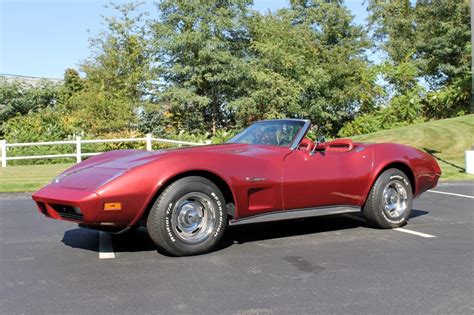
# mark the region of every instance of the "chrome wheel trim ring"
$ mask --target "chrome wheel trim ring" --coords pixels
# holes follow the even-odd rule
[[[402,217],[405,213],[408,207],[408,194],[406,188],[402,185],[400,181],[394,180],[387,184],[383,191],[382,198],[383,210],[389,219],[396,219]]]
[[[205,194],[198,192],[191,192],[181,197],[175,204],[172,211],[171,220],[171,227],[175,235],[184,242],[191,244],[196,244],[207,240],[214,230],[217,222],[216,218],[217,210],[211,198]]]

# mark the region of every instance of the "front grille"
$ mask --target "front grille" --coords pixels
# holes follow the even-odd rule
[[[50,204],[50,205],[63,219],[79,221],[83,221],[83,214],[79,214],[75,212],[73,207],[68,205],[54,204]]]

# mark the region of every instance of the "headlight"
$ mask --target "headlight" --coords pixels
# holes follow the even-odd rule
[[[65,177],[69,175],[70,174],[64,174],[66,173],[62,174],[61,174],[54,178],[52,182],[53,183],[58,183]]]

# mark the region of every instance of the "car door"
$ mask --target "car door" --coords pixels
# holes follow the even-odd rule
[[[308,150],[294,150],[291,154],[287,155],[283,163],[282,178],[282,191],[284,210],[341,205],[360,206],[370,177],[372,165],[372,151],[362,145],[349,151],[342,152],[324,151],[318,151],[312,156]]]

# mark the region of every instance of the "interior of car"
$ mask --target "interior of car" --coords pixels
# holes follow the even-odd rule
[[[336,152],[344,152],[352,150],[354,146],[352,139],[336,139],[328,142],[320,143],[317,149],[321,151]],[[300,142],[299,149],[310,152],[314,149],[315,143],[308,138],[305,138]]]

